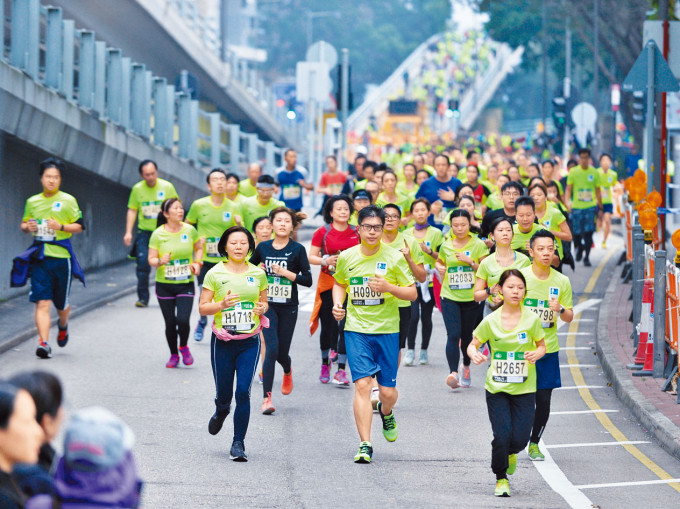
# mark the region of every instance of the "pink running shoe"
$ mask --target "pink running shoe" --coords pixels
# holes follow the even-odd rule
[[[169,361],[166,364],[166,368],[177,368],[177,367],[179,363],[180,359],[179,355],[175,354],[171,354]]]
[[[335,375],[334,378],[333,383],[341,387],[349,387],[349,381],[346,374],[345,370],[341,370],[339,369]]]
[[[329,383],[330,379],[330,365],[322,364],[320,377],[319,378],[320,382],[325,384]]]
[[[179,350],[181,354],[184,365],[189,366],[193,364],[194,360],[194,359],[187,345],[183,347],[179,347]]]

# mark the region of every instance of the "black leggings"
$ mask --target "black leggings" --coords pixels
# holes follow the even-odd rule
[[[441,300],[441,310],[447,332],[446,354],[450,372],[458,372],[461,349],[463,353],[463,365],[469,367],[471,362],[467,352],[467,348],[472,340],[472,333],[481,320],[482,308],[476,301],[459,302],[443,298]]]
[[[282,366],[284,373],[290,373],[291,369],[291,360],[289,353],[293,337],[298,314],[298,306],[294,305],[281,305],[271,304],[265,316],[269,319],[270,324],[269,328],[263,328],[266,350],[262,369],[263,377],[263,393],[265,398],[272,390],[276,361]]]
[[[344,332],[345,319],[338,323],[332,313],[333,304],[332,295],[332,290],[328,290],[320,294],[321,300],[321,306],[319,312],[319,318],[321,323],[320,338],[320,347],[323,352],[333,349],[340,355],[346,355]]]
[[[156,294],[165,322],[165,332],[166,338],[171,354],[178,355],[178,348],[177,341],[179,335],[179,346],[184,347],[187,345],[190,329],[190,317],[193,305],[195,288],[193,282],[176,284],[156,282]]]
[[[550,413],[551,399],[552,389],[538,389],[536,392],[536,406],[535,415],[530,442],[538,444],[547,424]]]
[[[431,338],[433,327],[432,317],[435,301],[433,287],[429,287],[430,301],[426,303],[423,301],[421,289],[420,285],[417,285],[418,298],[411,304],[411,316],[408,334],[408,349],[415,349],[416,338],[418,327],[418,322],[422,321],[422,335],[421,350],[427,350]]]
[[[573,234],[573,244],[577,251],[583,251],[585,254],[585,258],[589,258],[590,253],[593,241],[593,232],[585,232],[581,235]]]
[[[406,307],[399,307],[399,348],[402,349],[406,347],[407,338],[410,324],[411,316],[411,305]]]

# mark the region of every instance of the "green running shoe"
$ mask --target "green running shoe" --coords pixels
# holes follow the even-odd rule
[[[541,453],[537,443],[531,443],[529,444],[528,453],[529,456],[532,461],[544,461],[545,457],[543,453]]]
[[[397,440],[398,434],[398,430],[396,421],[393,410],[389,415],[383,415],[381,410],[382,406],[382,402],[378,402],[377,409],[380,416],[382,420],[383,432],[384,436],[388,442],[393,442]]]
[[[517,464],[517,454],[510,454],[508,458],[508,467],[506,471],[507,474],[510,475],[514,474],[516,470]]]
[[[510,497],[510,488],[508,479],[499,479],[496,483],[494,494],[497,497]]]
[[[361,442],[359,449],[357,453],[354,458],[354,463],[362,463],[366,464],[371,463],[373,450],[370,442],[363,441],[365,442]]]

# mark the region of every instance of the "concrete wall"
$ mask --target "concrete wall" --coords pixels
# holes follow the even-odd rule
[[[68,171],[63,175],[62,190],[76,196],[84,215],[87,232],[74,236],[75,251],[85,269],[99,267],[126,259],[127,250],[122,242],[125,225],[126,206],[130,188],[140,179],[137,168],[140,161],[147,158],[157,161],[161,176],[173,182],[182,200],[187,204],[205,194],[205,171],[142,139],[111,124],[31,80],[21,72],[0,60],[0,196],[1,210],[0,233],[0,258],[5,276],[0,278],[0,298],[6,298],[28,290],[9,288],[9,274],[12,258],[32,243],[30,237],[19,230],[26,198],[41,191],[38,172],[38,162],[51,155],[66,160]]]

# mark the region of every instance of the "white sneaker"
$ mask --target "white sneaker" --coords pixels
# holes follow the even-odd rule
[[[378,387],[374,387],[371,392],[371,396],[370,396],[372,407],[374,411],[377,411],[377,407],[379,400],[379,389]]]
[[[422,365],[427,365],[428,363],[428,355],[427,350],[420,350],[419,355],[419,363]]]
[[[415,356],[415,351],[412,349],[408,349],[405,355],[404,360],[404,365],[407,366],[411,366],[414,364]]]

